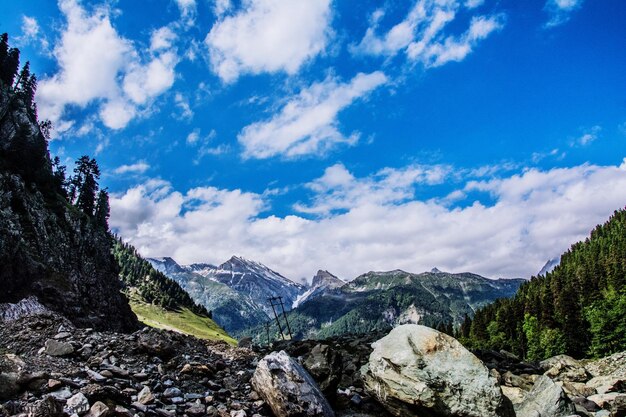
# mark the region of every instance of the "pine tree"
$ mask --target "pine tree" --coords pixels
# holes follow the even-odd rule
[[[110,216],[110,212],[109,197],[108,193],[106,189],[99,191],[94,218],[97,226],[105,230],[108,230],[108,220]]]
[[[70,196],[72,202],[84,213],[90,217],[94,216],[96,201],[96,196],[99,187],[97,181],[100,177],[100,171],[95,159],[89,157],[85,155],[76,161],[76,166],[74,169],[75,175],[71,181]]]

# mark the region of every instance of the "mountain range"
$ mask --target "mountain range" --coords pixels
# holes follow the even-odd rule
[[[435,326],[439,324],[459,325],[466,315],[473,316],[475,310],[499,298],[512,296],[524,279],[505,279],[491,280],[472,273],[452,274],[436,270],[419,274],[397,270],[386,272],[368,272],[347,283],[327,271],[319,270],[309,286],[295,283],[279,273],[257,262],[234,256],[220,266],[204,263],[181,265],[171,258],[148,258],[149,262],[157,269],[181,285],[195,301],[210,310],[215,321],[234,335],[259,337],[266,332],[264,324],[271,321],[275,338],[280,336],[273,310],[268,301],[269,297],[281,297],[293,335],[299,338],[313,338],[384,329],[400,323],[419,323]],[[286,328],[280,307],[276,309],[282,327]]]

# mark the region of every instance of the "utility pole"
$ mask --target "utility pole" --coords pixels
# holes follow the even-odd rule
[[[281,308],[283,316],[285,320],[286,324],[289,334],[290,340],[292,340],[292,333],[288,321],[284,307],[282,296],[279,296],[278,298]]]
[[[274,297],[269,297],[268,299],[272,308],[273,313],[278,327],[281,335],[282,339],[285,340],[285,337],[277,314],[275,308],[278,304],[273,303],[278,298]]]

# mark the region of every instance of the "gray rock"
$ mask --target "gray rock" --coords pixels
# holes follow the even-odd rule
[[[79,392],[68,399],[65,406],[65,411],[69,414],[75,414],[80,415],[84,414],[89,411],[90,408],[88,399],[85,396],[85,395]]]
[[[71,391],[68,387],[64,387],[56,391],[50,393],[51,396],[59,400],[65,400],[71,397],[72,395]]]
[[[603,394],[596,394],[588,397],[587,399],[597,404],[601,408],[606,409],[610,409],[613,403],[618,396],[625,395],[618,393],[607,393]]]
[[[179,389],[175,387],[170,387],[172,388],[168,388],[164,391],[163,396],[166,398],[178,397],[182,396],[182,391]]]
[[[612,417],[626,417],[626,395],[621,395],[617,397],[616,397],[612,405],[611,409]]]
[[[104,376],[88,368],[84,368],[88,376],[92,381],[97,382],[103,382],[107,380],[107,377]]]
[[[71,344],[66,342],[62,342],[52,339],[48,339],[45,343],[45,353],[51,356],[65,356],[70,355],[74,353],[74,349]]]
[[[319,384],[321,390],[327,397],[335,395],[341,376],[341,371],[342,365],[340,356],[326,344],[317,344],[313,348],[303,364],[307,370]]]
[[[144,386],[137,396],[137,402],[143,405],[146,405],[152,403],[155,399],[149,387],[148,386]]]
[[[626,389],[626,378],[618,378],[611,376],[597,376],[587,381],[586,386],[593,389],[598,393],[601,394],[609,392],[624,392]]]
[[[16,395],[20,390],[18,383],[19,377],[19,373],[9,372],[4,373],[0,373],[0,400],[10,399]]]
[[[92,405],[89,411],[85,416],[86,417],[106,417],[110,412],[110,411],[109,407],[105,404],[99,401]]]
[[[397,416],[422,415],[479,417],[514,416],[513,408],[509,399],[503,395],[500,387],[480,360],[453,338],[428,327],[412,324],[395,327],[389,334],[372,345],[374,349],[369,358],[369,363],[362,369],[366,390],[375,397],[392,413]]]
[[[264,357],[258,364],[251,381],[254,389],[269,405],[276,417],[299,416],[304,415],[313,417],[314,416],[334,417],[334,412],[317,385],[310,375],[293,359],[285,351],[271,353]]]
[[[585,367],[588,373],[595,377],[598,376],[609,376],[617,378],[622,378],[626,379],[626,350],[607,357],[587,363]]]
[[[520,388],[516,387],[502,386],[502,393],[510,400],[513,405],[522,403],[526,396],[526,392]]]
[[[578,360],[566,355],[558,355],[540,362],[541,368],[545,370],[545,375],[554,380],[576,382],[586,382],[590,377],[585,368]]]
[[[62,402],[51,396],[49,396],[35,402],[29,409],[28,416],[31,417],[60,417],[64,415],[63,410],[63,406]]]
[[[527,395],[525,400],[521,403],[515,406],[516,417],[563,417],[571,415],[575,412],[575,407],[566,395],[562,388],[552,381],[549,377],[542,375],[537,380],[533,388]]]

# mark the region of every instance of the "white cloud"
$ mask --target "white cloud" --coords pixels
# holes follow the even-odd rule
[[[36,39],[40,32],[40,28],[38,23],[35,18],[24,15],[22,18],[22,26],[21,28],[23,36],[27,39]]]
[[[340,83],[335,77],[329,77],[322,82],[314,84],[289,99],[279,112],[269,120],[254,123],[243,128],[237,139],[244,147],[243,157],[248,158],[267,158],[275,156],[294,157],[312,154],[319,155],[342,143],[353,144],[358,140],[358,133],[353,133],[347,137],[340,132],[337,117],[340,111],[352,104],[356,100],[366,96],[373,90],[387,82],[386,77],[381,71],[368,74],[359,73],[348,83]]]
[[[114,172],[116,174],[125,174],[129,173],[138,174],[142,174],[146,172],[150,167],[145,161],[140,161],[136,163],[128,165],[122,165],[115,169]]]
[[[233,82],[242,74],[256,74],[264,72],[272,73],[281,71],[291,74],[295,74],[303,64],[323,51],[331,35],[330,27],[331,15],[330,0],[312,0],[304,1],[282,0],[244,0],[242,9],[234,15],[223,18],[216,23],[206,37],[205,42],[209,50],[212,69],[224,82]]]
[[[308,185],[314,193],[308,208],[343,207],[341,211],[315,219],[308,219],[298,215],[276,216],[262,215],[270,203],[271,193],[261,195],[237,190],[221,190],[211,187],[199,188],[183,193],[172,190],[170,185],[162,181],[152,181],[111,197],[112,225],[125,239],[130,240],[146,256],[172,256],[182,263],[205,262],[220,263],[236,253],[260,261],[294,279],[312,276],[320,267],[349,279],[369,270],[389,270],[397,268],[418,272],[434,267],[455,272],[470,271],[492,277],[527,277],[537,272],[547,259],[560,254],[573,243],[584,238],[595,225],[605,221],[613,210],[624,207],[626,199],[626,161],[620,166],[585,165],[547,170],[529,169],[511,176],[481,181],[464,181],[445,199],[422,200],[413,185],[426,186],[431,182],[435,184],[451,172],[449,168],[411,166],[398,169],[388,169],[364,178],[357,177],[340,164],[328,168],[322,177]],[[475,193],[488,193],[493,203],[485,204],[464,200]],[[371,193],[373,197],[355,196],[358,192]]]
[[[16,36],[15,41],[18,46],[31,44],[37,42],[39,47],[39,51],[47,55],[50,54],[49,43],[46,37],[42,32],[39,24],[36,18],[24,15],[22,17],[21,36]]]
[[[193,131],[189,133],[186,139],[187,144],[189,145],[193,145],[197,143],[199,139],[200,135],[200,129],[194,129]]]
[[[152,51],[167,50],[173,47],[174,42],[177,40],[177,35],[173,32],[171,28],[165,26],[153,31],[151,37],[150,50]]]
[[[473,16],[466,32],[458,36],[446,36],[444,32],[445,27],[456,18],[460,2],[453,0],[418,0],[409,12],[404,20],[390,28],[386,33],[378,35],[379,25],[384,11],[378,10],[374,13],[369,27],[360,43],[351,47],[352,52],[358,54],[392,56],[403,50],[411,61],[423,63],[426,67],[439,66],[451,61],[459,61],[464,59],[472,50],[479,41],[486,38],[491,33],[503,27],[503,15],[483,16]],[[465,6],[471,9],[479,6],[483,1],[469,0]]]
[[[581,136],[577,138],[573,144],[574,145],[586,146],[590,144],[595,141],[598,137],[602,129],[601,126],[596,125],[591,128],[586,130]]]
[[[433,185],[439,184],[452,173],[452,167],[441,165],[431,166],[411,165],[401,169],[384,169],[369,177],[357,179],[348,171],[344,165],[339,163],[326,169],[323,176],[307,184],[308,188],[316,193],[310,205],[299,203],[293,207],[299,212],[323,215],[327,216],[336,212],[372,204],[383,206],[402,202],[414,198],[414,187],[419,184]]]
[[[178,61],[175,50],[171,46],[172,37],[168,35],[166,30],[160,29],[153,34],[152,45],[156,48],[147,59],[142,59],[132,42],[119,35],[110,20],[110,10],[104,6],[96,7],[90,15],[77,0],[59,0],[59,7],[67,21],[58,44],[54,47],[53,55],[57,62],[59,69],[57,73],[41,81],[38,90],[38,102],[41,115],[51,120],[57,126],[67,123],[64,112],[68,104],[83,107],[95,102],[99,107],[98,113],[103,124],[112,129],[119,129],[124,127],[135,117],[140,114],[138,106],[148,106],[150,101],[171,87],[174,81],[174,68]],[[170,48],[166,48],[168,41]]]
[[[214,0],[214,9],[213,7],[214,12],[217,17],[220,17],[230,10],[232,6],[232,4],[230,0]]]
[[[175,73],[174,69],[179,60],[175,52],[167,51],[153,57],[151,61],[144,65],[138,64],[130,65],[123,82],[123,90],[126,96],[130,98],[135,104],[145,104],[148,100],[161,94],[169,89],[173,85],[175,78]]]
[[[484,0],[466,0],[465,3],[465,7],[469,8],[467,9],[472,9],[481,6],[483,3],[484,5]]]
[[[549,28],[552,27],[557,26],[566,22],[570,19],[571,13],[577,10],[581,7],[584,0],[546,0],[545,9],[550,15],[550,19],[545,26]]]
[[[194,113],[188,101],[181,93],[177,92],[174,99],[176,105],[181,112],[180,114],[180,118],[185,119],[193,119]]]
[[[181,14],[181,18],[184,24],[189,27],[189,26],[194,26],[197,12],[196,7],[197,9],[196,0],[175,0]]]
[[[224,154],[228,152],[230,148],[227,145],[223,144],[217,146],[213,146],[212,143],[218,133],[213,129],[206,135],[202,137],[200,129],[195,129],[189,133],[186,139],[187,145],[197,147],[197,152],[196,156],[192,161],[194,165],[198,165],[201,161],[203,157],[211,155],[216,156]]]

